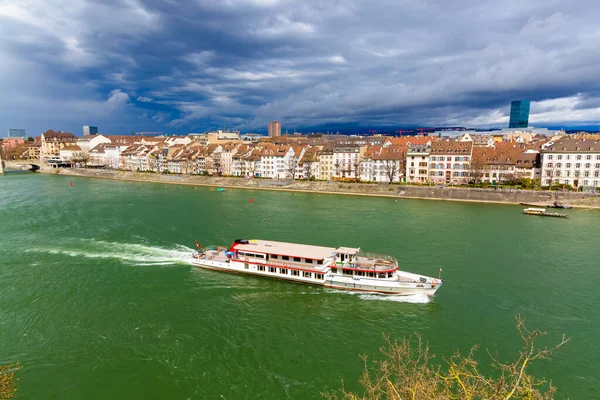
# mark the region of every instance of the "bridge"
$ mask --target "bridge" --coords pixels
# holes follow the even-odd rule
[[[6,172],[19,171],[29,171],[34,172],[40,169],[40,166],[31,162],[30,160],[12,160],[12,161],[0,159],[0,175]]]

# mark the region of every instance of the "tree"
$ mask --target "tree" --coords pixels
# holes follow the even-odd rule
[[[285,179],[289,179],[293,180],[295,176],[295,173],[297,165],[297,157],[293,154],[287,161],[284,165]]]
[[[360,381],[366,393],[362,396],[341,389],[336,393],[323,393],[324,397],[331,399],[365,400],[386,399],[499,399],[507,400],[519,398],[537,400],[551,399],[556,390],[551,383],[535,377],[529,373],[529,367],[535,361],[542,359],[549,359],[555,351],[571,340],[563,335],[559,343],[553,347],[540,349],[536,345],[536,339],[546,333],[538,330],[530,331],[525,325],[525,320],[518,316],[516,320],[516,328],[522,340],[522,347],[518,355],[507,363],[502,362],[488,351],[492,366],[496,372],[493,376],[486,376],[479,368],[479,363],[474,359],[479,346],[473,346],[466,356],[457,351],[449,359],[443,359],[445,366],[434,363],[435,355],[431,353],[429,346],[417,335],[397,341],[392,341],[389,337],[385,337],[386,344],[380,350],[383,355],[383,360],[368,364],[367,356],[362,356],[365,366]]]
[[[303,172],[306,180],[310,180],[312,178],[313,174],[312,175],[313,167],[313,160],[309,157],[307,157],[303,160],[302,164],[303,168]]]
[[[17,391],[16,384],[18,380],[15,376],[15,372],[20,369],[20,365],[17,363],[13,364],[4,365],[0,366],[0,400],[6,400],[14,398]]]
[[[90,158],[89,154],[82,152],[75,152],[77,153],[73,153],[73,157],[71,159],[72,164],[77,167],[85,167],[89,161],[91,159]]]
[[[391,184],[394,180],[398,173],[400,168],[400,161],[397,159],[385,159],[387,160],[383,160],[383,166],[385,174],[386,175],[388,179],[388,183]]]
[[[469,173],[470,179],[473,184],[480,184],[484,175],[485,166],[486,166],[482,158],[480,157],[472,157],[469,167]]]
[[[361,173],[363,161],[363,159],[359,156],[353,160],[352,166],[353,170],[353,174],[356,182],[358,183],[360,180]]]

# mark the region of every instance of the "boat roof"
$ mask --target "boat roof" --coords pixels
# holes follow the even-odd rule
[[[249,240],[249,244],[235,243],[233,247],[238,251],[244,251],[271,254],[321,260],[331,256],[336,252],[336,248],[301,244],[262,240]]]
[[[358,254],[360,252],[360,248],[359,248],[340,247],[335,250],[337,253],[354,255]]]
[[[541,208],[531,207],[530,208],[526,208],[525,211],[537,211],[544,212],[546,211],[545,208]]]

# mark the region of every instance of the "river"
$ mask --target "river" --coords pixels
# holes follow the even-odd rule
[[[343,378],[347,388],[355,389],[362,368],[361,353],[376,357],[385,333],[396,339],[416,332],[428,341],[436,354],[447,356],[478,343],[505,360],[517,355],[520,340],[513,324],[516,314],[526,317],[528,326],[549,332],[540,344],[557,343],[563,333],[573,338],[553,359],[536,364],[534,374],[551,379],[558,388],[557,398],[586,399],[600,397],[600,345],[595,335],[600,331],[599,211],[569,210],[569,219],[541,218],[521,215],[521,207],[515,206],[241,190],[216,191],[211,188],[99,180],[34,174],[10,174],[0,177],[0,363],[20,362],[18,399],[245,399],[318,399],[320,392],[337,388]],[[259,278],[225,274],[191,267],[187,261],[195,242],[226,245],[237,238],[257,238],[333,246],[359,246],[367,251],[391,254],[399,259],[402,269],[436,277],[442,267],[445,284],[433,298],[382,296],[350,293]],[[484,349],[478,353],[484,365],[488,363]]]

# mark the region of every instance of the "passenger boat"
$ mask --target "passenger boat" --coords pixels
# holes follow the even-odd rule
[[[203,249],[196,243],[199,250],[193,253],[192,264],[200,267],[214,270],[275,278],[288,281],[316,285],[337,289],[395,295],[408,295],[422,293],[431,296],[442,286],[444,280],[408,272],[399,271],[397,259],[386,255],[363,253],[360,248],[340,247],[336,248],[263,240],[237,240],[228,248],[211,246]]]

